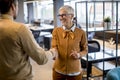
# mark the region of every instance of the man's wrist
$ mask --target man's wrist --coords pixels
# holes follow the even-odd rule
[[[55,57],[55,55],[53,51],[51,49],[50,51],[53,57]]]

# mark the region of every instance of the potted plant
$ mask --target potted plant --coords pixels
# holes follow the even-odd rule
[[[105,29],[111,29],[111,18],[109,17],[108,17],[104,18],[103,22],[104,20],[104,25]]]

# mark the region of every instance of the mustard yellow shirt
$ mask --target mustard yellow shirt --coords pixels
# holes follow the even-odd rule
[[[75,27],[74,31],[72,31],[72,33],[74,36],[73,38],[69,35],[65,37],[64,35],[63,37],[63,35],[65,31],[64,27],[57,27],[53,30],[52,37],[53,35],[52,40],[52,45],[50,45],[54,48],[57,48],[58,52],[58,56],[55,60],[54,67],[55,70],[59,72],[64,74],[68,74],[77,73],[81,71],[81,64],[79,59],[77,60],[72,59],[69,55],[70,55],[72,49],[73,50],[77,50],[78,53],[82,56],[86,55],[88,50],[87,44],[87,40],[85,31],[82,30],[82,29]]]

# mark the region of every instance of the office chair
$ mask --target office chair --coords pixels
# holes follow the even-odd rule
[[[39,42],[40,31],[37,31],[31,30],[34,37],[37,42],[38,44]]]
[[[88,40],[88,53],[97,52],[101,51],[100,50],[100,45],[98,41],[94,40]]]
[[[95,52],[99,52],[100,50],[100,45],[98,41],[94,40],[88,40],[88,54],[91,53]],[[82,68],[86,68],[86,64],[88,64],[83,60],[81,58]]]
[[[120,80],[120,67],[115,67],[117,68],[112,69],[108,72],[106,76],[106,80]]]

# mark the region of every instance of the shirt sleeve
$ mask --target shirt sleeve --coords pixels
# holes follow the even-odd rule
[[[27,54],[34,60],[39,64],[41,64],[39,65],[47,63],[48,60],[53,58],[52,53],[50,51],[46,51],[38,45],[38,44],[34,38],[34,37],[31,31],[30,32],[30,28],[29,30],[26,26],[22,25],[24,26],[21,26],[18,33],[19,39],[20,42],[24,52]]]
[[[54,28],[53,32],[52,33],[52,38],[51,42],[52,40],[51,44],[52,48],[56,48],[57,50],[57,42],[58,44],[57,40],[58,42],[57,37],[57,28]]]
[[[80,55],[83,56],[87,54],[88,53],[88,49],[87,44],[88,44],[87,37],[85,32],[84,30],[81,38],[81,43],[80,44],[81,50]]]

